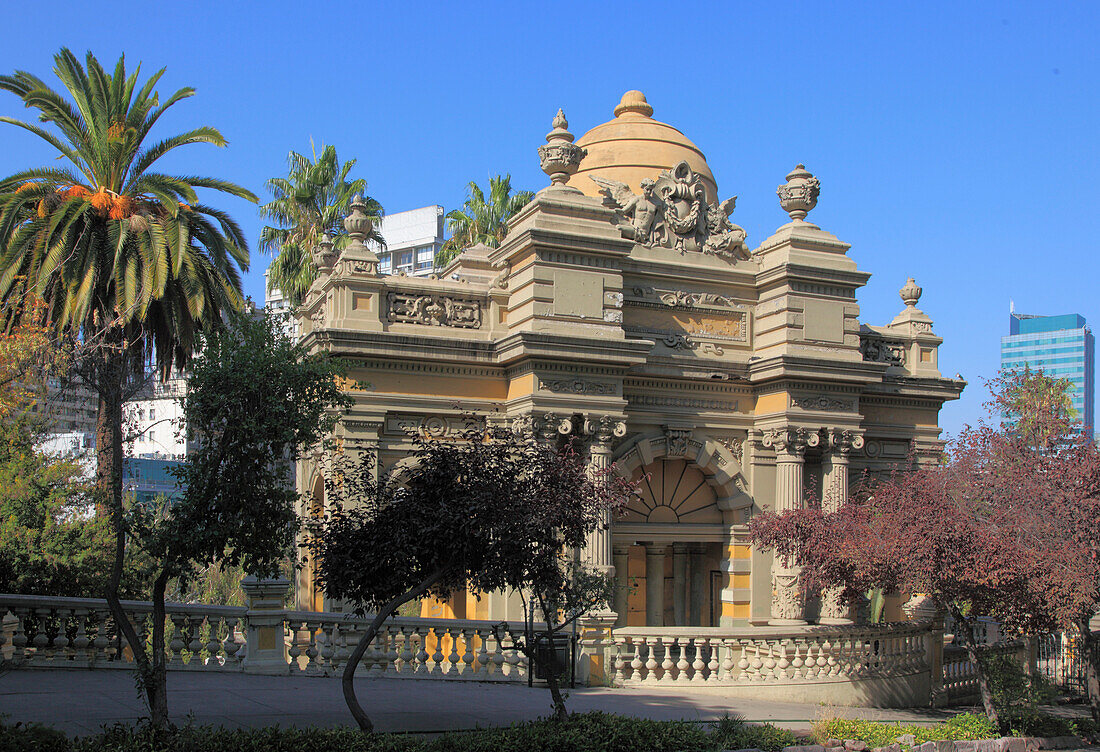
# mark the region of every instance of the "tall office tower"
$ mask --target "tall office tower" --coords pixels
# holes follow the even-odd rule
[[[417,209],[385,215],[378,229],[386,242],[386,249],[373,248],[379,257],[379,271],[384,274],[395,274],[402,273],[408,276],[426,276],[435,272],[434,260],[444,241],[443,220],[443,208],[437,204]]]
[[[1001,338],[1001,369],[1006,370],[1022,369],[1025,365],[1034,370],[1041,368],[1046,375],[1069,379],[1072,385],[1072,405],[1077,414],[1077,418],[1092,430],[1094,425],[1094,337],[1084,318],[1077,314],[1050,316],[1025,315],[1011,311],[1010,316],[1010,334]]]

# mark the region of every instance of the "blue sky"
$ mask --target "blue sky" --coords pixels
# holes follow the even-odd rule
[[[623,90],[644,90],[658,118],[681,128],[706,154],[723,196],[739,195],[734,221],[745,227],[754,246],[784,221],[774,190],[795,163],[802,162],[823,181],[820,202],[810,218],[852,245],[850,253],[873,277],[859,295],[864,322],[884,325],[903,307],[896,292],[911,274],[925,290],[920,305],[936,322],[944,374],[960,373],[972,383],[961,401],[945,407],[941,423],[951,432],[980,416],[985,379],[996,372],[1011,297],[1025,313],[1081,312],[1093,326],[1100,324],[1096,287],[1100,215],[1097,72],[1100,55],[1095,39],[1100,3],[692,3],[314,3],[33,3],[6,17],[0,72],[25,69],[52,80],[52,54],[63,45],[111,64],[121,52],[148,72],[166,66],[161,93],[189,84],[199,91],[161,122],[162,135],[207,123],[219,127],[230,141],[228,148],[193,147],[165,164],[174,171],[226,177],[264,196],[264,180],[284,173],[287,151],[307,151],[311,140],[334,144],[342,158],[358,157],[356,172],[389,212],[438,203],[450,209],[462,203],[466,182],[509,171],[516,187],[536,189],[546,184],[535,151],[562,106],[576,135],[608,119]],[[54,156],[27,133],[0,128],[0,174],[47,162]],[[262,225],[253,205],[233,199],[225,201],[254,242]],[[255,249],[245,291],[261,300],[263,270],[270,260]],[[24,116],[15,97],[2,94],[0,114]]]

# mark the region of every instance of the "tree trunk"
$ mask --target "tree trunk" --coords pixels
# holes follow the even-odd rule
[[[970,661],[975,667],[983,708],[989,720],[995,728],[1000,729],[999,715],[993,701],[993,697],[986,672],[980,659],[979,652],[975,637],[975,623],[972,618],[963,616],[960,610],[954,607],[949,607],[955,622],[955,638],[957,642],[962,637],[962,646],[965,650]]]
[[[1100,664],[1100,641],[1092,633],[1089,624],[1089,618],[1085,617],[1076,624],[1079,633],[1081,649],[1085,663],[1087,696],[1094,722],[1100,723]]]
[[[89,368],[99,397],[96,431],[96,499],[97,513],[105,513],[109,515],[114,536],[114,554],[109,578],[105,590],[105,598],[117,628],[131,649],[144,687],[153,673],[143,644],[121,605],[119,594],[125,558],[126,536],[125,514],[122,495],[122,392],[125,370],[122,330],[115,329],[108,333],[98,351],[91,356],[97,360]]]
[[[354,649],[346,664],[342,676],[342,687],[344,698],[353,717],[363,732],[369,733],[373,732],[373,724],[359,703],[354,688],[354,674],[364,654],[377,635],[382,624],[403,604],[413,599],[425,595],[442,577],[445,571],[437,570],[418,586],[391,600],[381,608]]]
[[[150,712],[150,722],[153,728],[159,731],[167,728],[168,720],[165,638],[165,622],[166,618],[165,593],[169,577],[167,571],[162,571],[155,580],[153,590],[153,624],[151,650],[148,673],[143,676],[143,683]]]
[[[554,719],[560,721],[567,720],[568,714],[563,696],[560,689],[560,677],[557,671],[556,659],[552,658],[551,663],[546,672],[548,688],[551,694],[554,711]],[[532,664],[535,659],[531,658]]]

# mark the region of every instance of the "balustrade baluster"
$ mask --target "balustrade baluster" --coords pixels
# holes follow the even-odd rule
[[[612,685],[622,685],[624,680],[624,671],[626,663],[624,655],[624,650],[625,638],[613,634],[612,639],[614,648],[614,652],[612,662]]]
[[[475,658],[477,667],[476,674],[478,678],[485,680],[490,678],[491,665],[490,664],[491,660],[487,645],[491,631],[482,627],[474,631],[477,642],[477,653]]]
[[[222,647],[225,654],[225,667],[228,668],[232,667],[237,669],[240,658],[238,654],[241,646],[236,640],[236,628],[238,621],[236,618],[228,617],[225,622],[227,632],[226,636],[222,642]]]
[[[387,642],[385,646],[386,649],[384,655],[385,661],[383,665],[383,673],[396,673],[398,668],[397,664],[400,654],[398,642],[402,632],[400,627],[387,627]]]
[[[201,652],[203,647],[203,643],[201,639],[201,628],[205,618],[201,616],[192,616],[188,619],[189,625],[189,635],[188,650],[190,654],[188,661],[188,666],[195,669],[201,665]]]
[[[653,637],[644,638],[646,653],[645,672],[644,681],[647,683],[656,683],[658,679],[657,671],[659,664],[656,658],[657,654],[656,644],[659,645],[659,638]]]
[[[445,673],[444,668],[444,660],[443,645],[446,632],[442,627],[436,625],[431,628],[431,632],[434,637],[435,645],[432,657],[433,664],[431,670],[432,675],[442,676]]]
[[[688,646],[691,642],[690,638],[677,637],[671,639],[671,645],[675,647],[678,652],[678,657],[675,664],[676,670],[675,675],[672,680],[685,683],[690,682],[689,670],[691,665],[687,658]]]
[[[336,626],[335,622],[330,621],[321,623],[320,628],[321,632],[318,637],[320,645],[320,657],[322,673],[327,676],[335,675],[333,663],[336,652],[335,632]]]
[[[642,670],[646,667],[643,656],[646,652],[646,645],[645,640],[635,637],[627,638],[632,648],[632,656],[629,664],[631,671],[629,678],[635,682],[642,681],[645,677]]]
[[[184,637],[184,626],[186,623],[186,616],[179,614],[170,614],[165,618],[168,618],[173,626],[173,631],[172,638],[169,645],[169,657],[168,666],[172,668],[178,668],[183,665],[183,661],[182,652],[185,646]]]
[[[206,656],[201,664],[208,670],[217,670],[223,668],[223,661],[220,655],[220,649],[221,645],[218,635],[221,629],[224,625],[224,619],[220,617],[212,616],[206,619],[206,624],[208,632],[205,647]]]
[[[692,666],[693,674],[691,678],[693,683],[702,683],[706,681],[718,681],[716,669],[718,665],[716,654],[715,642],[708,638],[695,638],[692,640],[695,650],[695,654]],[[708,669],[708,664],[704,659],[704,651],[714,666]]]
[[[431,673],[431,668],[428,663],[429,655],[426,649],[427,637],[432,631],[429,627],[418,626],[414,629],[417,636],[417,651],[415,657],[414,673],[417,675],[427,675]]]
[[[13,653],[12,660],[15,667],[21,667],[26,659],[26,647],[28,643],[28,639],[25,630],[25,619],[27,612],[23,609],[11,609],[16,618],[16,627],[12,637]]]
[[[87,634],[88,609],[83,608],[73,609],[73,615],[75,620],[76,632],[72,641],[71,646],[74,652],[73,659],[76,664],[90,665],[93,657],[89,648],[91,641]]]
[[[447,676],[457,676],[460,674],[459,667],[459,662],[461,657],[458,652],[459,644],[459,631],[452,628],[447,628],[446,633],[450,640],[450,651],[447,657],[449,665],[446,672]]]
[[[317,676],[323,673],[320,660],[323,641],[319,642],[320,637],[323,633],[321,631],[321,622],[317,620],[306,621],[304,625],[306,631],[307,647],[305,652],[308,660],[305,669],[305,674]]]

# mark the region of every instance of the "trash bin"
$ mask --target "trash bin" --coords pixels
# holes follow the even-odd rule
[[[550,667],[554,670],[563,683],[569,679],[571,672],[572,637],[567,634],[556,633],[550,637],[540,640],[536,650],[535,678],[547,681]]]

